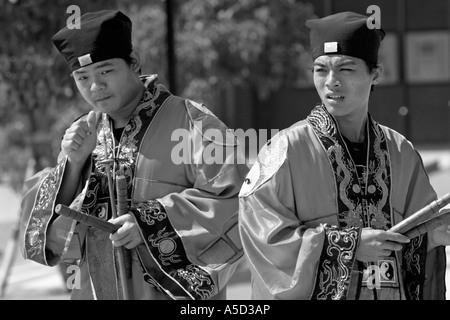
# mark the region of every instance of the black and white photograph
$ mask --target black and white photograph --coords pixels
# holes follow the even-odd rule
[[[301,307],[276,300],[450,300],[450,0],[61,0],[0,0],[0,273],[0,300],[169,300],[175,304],[161,306],[171,318],[248,316],[269,319]]]

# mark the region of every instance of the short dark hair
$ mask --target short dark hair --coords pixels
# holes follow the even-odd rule
[[[133,64],[134,60],[131,56],[131,51],[130,54],[126,56],[125,55],[122,59],[129,65],[127,66],[131,66]],[[139,76],[142,72],[142,68],[140,67],[138,71]]]
[[[371,73],[376,69],[380,66],[379,65],[378,63],[368,63],[366,60],[366,64],[368,68],[369,73]]]
[[[370,74],[381,65],[377,64],[379,63],[372,63],[365,61],[366,65],[367,65],[369,74]],[[371,92],[373,92],[375,88],[375,85],[372,84],[371,87]]]

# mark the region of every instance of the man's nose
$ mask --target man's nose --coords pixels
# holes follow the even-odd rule
[[[105,83],[98,77],[94,77],[90,89],[93,92],[101,91],[105,89]]]
[[[342,84],[341,83],[335,72],[331,71],[330,71],[327,78],[326,85],[328,87],[338,87]]]

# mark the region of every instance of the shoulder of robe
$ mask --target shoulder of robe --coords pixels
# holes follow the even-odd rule
[[[226,126],[219,118],[204,105],[188,99],[185,99],[185,107],[194,129],[202,135],[203,139],[219,146],[228,146],[233,147],[237,145],[238,143],[236,136],[233,131]]]
[[[395,130],[391,128],[384,125],[379,124],[380,129],[385,133],[386,139],[388,143],[396,146],[400,152],[414,151],[415,153],[415,148],[411,141],[410,141],[404,136]]]
[[[282,130],[268,141],[262,148],[258,155],[256,160],[246,177],[239,193],[239,197],[244,197],[250,195],[274,175],[284,163],[287,158],[288,140],[286,130]]]

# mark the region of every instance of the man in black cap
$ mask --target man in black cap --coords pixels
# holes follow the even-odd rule
[[[436,194],[431,185],[420,156],[409,141],[393,130],[374,121],[368,112],[369,98],[374,85],[379,84],[383,68],[378,63],[378,50],[384,35],[383,29],[369,29],[366,16],[350,12],[342,12],[327,17],[307,21],[314,64],[313,74],[315,86],[322,103],[315,107],[307,118],[282,131],[260,151],[257,161],[251,169],[240,192],[240,230],[242,243],[252,272],[253,299],[359,299],[364,300],[445,299],[445,246],[450,244],[450,228],[445,225],[411,240],[402,234],[387,231],[393,226],[436,199]]]
[[[22,250],[24,257],[52,267],[62,261],[73,261],[79,270],[72,284],[72,299],[225,299],[226,284],[243,256],[237,225],[238,213],[238,191],[248,170],[237,146],[237,141],[218,118],[202,105],[173,95],[158,83],[155,75],[141,76],[139,54],[132,48],[131,37],[132,25],[130,19],[119,11],[102,11],[84,14],[81,18],[81,29],[63,28],[51,39],[68,64],[80,93],[93,109],[72,124],[63,137],[57,165],[39,172],[26,183],[29,189],[22,201]],[[121,226],[113,235],[54,213],[57,204],[67,205],[78,211]],[[224,156],[222,161],[207,161],[212,148]],[[178,154],[180,137],[184,139],[181,143],[189,148],[185,154]],[[117,217],[111,220],[117,205],[111,199],[121,199]],[[206,133],[211,130],[222,135],[222,139],[213,138]],[[122,248],[123,265],[116,247]],[[117,181],[126,182],[114,190]]]

